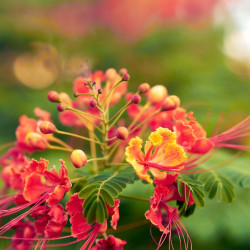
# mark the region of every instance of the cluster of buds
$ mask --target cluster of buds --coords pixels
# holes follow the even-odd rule
[[[181,220],[181,216],[185,214],[187,208],[195,206],[196,199],[187,182],[182,182],[180,176],[200,172],[199,165],[208,160],[214,148],[226,147],[249,151],[249,146],[239,145],[237,140],[249,135],[250,116],[230,130],[208,137],[202,125],[196,121],[192,112],[188,112],[180,106],[180,100],[178,96],[168,94],[167,88],[163,85],[151,86],[147,83],[141,83],[135,93],[126,92],[130,76],[125,68],[118,71],[109,68],[106,72],[96,71],[89,78],[79,77],[73,83],[74,100],[65,92],[59,93],[53,90],[48,93],[48,100],[56,104],[61,124],[72,127],[84,133],[73,133],[59,130],[50,118],[50,114],[38,108],[34,109],[38,120],[22,115],[20,119],[20,124],[16,130],[16,140],[13,147],[0,158],[2,168],[2,178],[5,185],[0,202],[0,219],[24,210],[23,214],[0,226],[0,237],[10,229],[16,231],[12,240],[12,247],[16,249],[44,248],[57,245],[48,242],[65,238],[60,236],[63,230],[71,232],[67,237],[77,238],[69,244],[83,241],[82,249],[122,249],[126,242],[111,235],[107,236],[108,218],[111,218],[110,225],[116,231],[119,216],[120,198],[130,198],[119,193],[128,183],[132,183],[136,178],[131,181],[125,176],[119,177],[119,173],[125,170],[131,170],[146,183],[153,183],[154,194],[149,200],[149,208],[144,217],[162,232],[157,249],[161,247],[167,236],[171,245],[171,236],[174,231],[184,240],[185,250],[191,245],[191,240]],[[43,159],[38,160],[30,159],[29,155],[38,150],[58,150],[68,152],[71,163],[66,167],[63,161],[58,174],[55,167],[48,169],[49,162]],[[60,139],[60,135],[72,137],[74,143],[68,143]],[[173,200],[186,205],[179,208],[169,205]],[[150,133],[143,149],[142,145],[146,133]],[[102,172],[106,174],[112,172],[110,177],[102,177]],[[124,114],[129,116],[129,122],[123,119]],[[104,234],[104,239],[96,239],[100,234]],[[125,95],[125,106],[120,104]],[[72,228],[67,228],[68,217]],[[9,194],[9,190],[17,191]]]

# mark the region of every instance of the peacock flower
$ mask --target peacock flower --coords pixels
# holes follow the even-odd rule
[[[98,234],[99,233],[103,233],[106,231],[107,227],[107,223],[106,219],[103,224],[95,223],[91,225],[88,224],[86,218],[82,216],[83,210],[83,206],[84,199],[79,199],[78,194],[79,193],[76,193],[71,196],[69,200],[66,204],[66,211],[67,209],[69,216],[70,214],[71,232],[72,236],[77,238],[77,242],[79,240],[83,240],[87,239],[81,248],[81,250],[86,249],[88,245],[90,250],[95,241]]]
[[[11,247],[16,250],[28,250],[32,248],[34,240],[37,234],[35,228],[32,221],[27,220],[25,221],[20,221],[11,228],[15,230],[15,233],[12,238]]]
[[[176,143],[176,134],[168,129],[159,127],[156,131],[151,133],[144,147],[144,154],[141,149],[143,141],[138,137],[131,139],[125,151],[126,159],[133,167],[138,177],[149,182],[153,182],[148,172],[148,171],[153,175],[154,179],[159,180],[165,179],[166,175],[166,171],[171,172],[179,172],[184,166],[184,164],[187,159],[184,149]]]
[[[20,123],[16,130],[16,137],[17,139],[16,144],[20,149],[25,151],[29,153],[33,153],[36,150],[43,150],[47,148],[49,139],[52,135],[46,135],[42,134],[39,128],[41,122],[44,121],[50,121],[50,113],[39,108],[35,108],[34,113],[41,119],[37,120],[36,120],[32,118],[28,118],[26,115],[22,115],[19,119],[19,123]]]
[[[36,221],[34,221],[36,232],[42,236],[39,240],[37,244],[37,245],[41,244],[44,246],[46,245],[46,241],[49,239],[57,238],[61,235],[62,231],[66,224],[68,220],[68,217],[62,206],[63,205],[57,204],[50,207],[49,207],[45,205],[37,207],[30,215]]]
[[[169,202],[175,200],[183,200],[183,198],[179,196],[178,191],[176,185],[176,179],[179,174],[167,174],[166,178],[162,181],[155,181],[156,185],[153,196],[150,200],[150,208],[145,214],[146,219],[150,220],[152,224],[156,226],[163,233],[161,238],[158,244],[158,249],[159,249],[168,235],[169,239],[169,250],[172,243],[171,237],[173,229],[175,229],[178,235],[180,240],[181,245],[181,237],[183,237],[184,244],[186,249],[188,249],[188,245],[191,241],[189,236],[180,218],[179,219],[178,209],[167,204]],[[189,205],[193,205],[193,200],[189,198]],[[184,236],[184,232],[186,235],[187,241]]]
[[[99,239],[96,241],[96,245],[90,250],[112,250],[110,249],[117,250],[123,250],[123,246],[127,244],[127,242],[118,238],[113,236],[114,235],[110,235],[105,239]]]
[[[24,172],[26,167],[29,163],[30,161],[19,148],[12,148],[5,154],[1,157],[0,161],[0,165],[4,166],[3,167],[2,171],[1,176],[6,186],[7,187],[15,190],[19,190],[22,191],[23,187],[22,176]]]
[[[0,210],[0,218],[17,213],[29,207],[30,208],[21,214],[4,225],[0,227],[0,235],[7,231],[11,228],[22,219],[34,211],[38,207],[45,202],[48,206],[52,206],[56,204],[63,198],[65,193],[69,191],[71,187],[71,183],[65,166],[63,161],[61,161],[62,164],[58,174],[54,167],[50,170],[47,169],[48,161],[42,159],[38,162],[35,160],[33,160],[29,163],[21,177],[23,184],[23,190],[19,193],[12,197],[12,201],[14,201],[17,206],[10,208],[6,210]],[[1,204],[8,201],[9,202],[8,198],[4,198],[0,203]]]

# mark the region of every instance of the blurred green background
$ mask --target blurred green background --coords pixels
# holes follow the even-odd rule
[[[229,128],[247,116],[250,111],[250,63],[249,45],[230,41],[232,33],[240,41],[240,26],[231,11],[236,1],[225,1],[223,6],[219,0],[189,1],[155,1],[141,0],[137,2],[128,0],[116,1],[87,1],[35,0],[0,1],[0,144],[15,140],[15,129],[18,124],[18,117],[23,114],[33,117],[33,109],[38,106],[51,112],[54,122],[58,124],[56,107],[47,101],[47,92],[52,89],[72,93],[72,82],[76,76],[96,70],[105,70],[110,67],[118,69],[126,67],[132,77],[128,87],[130,91],[135,91],[140,83],[161,84],[166,86],[170,94],[178,95],[186,109],[194,111],[198,121],[204,122],[208,113],[212,114],[208,128],[208,136],[215,126],[220,112],[226,113],[223,129]],[[214,201],[208,201],[205,209],[197,209],[195,215],[183,220],[193,243],[193,249],[250,249],[250,190],[237,187],[236,198],[232,204],[228,205]],[[126,249],[146,249],[152,244],[149,230],[151,226],[147,224],[136,229],[114,234],[128,241]],[[126,200],[122,200],[120,225],[126,224],[127,219],[142,220],[149,205],[137,201],[131,208]],[[249,169],[249,154],[244,154],[230,165],[233,167]],[[138,182],[137,196],[148,197],[153,192],[148,186]],[[36,155],[37,159],[41,155],[55,163],[65,155],[46,153]],[[232,157],[233,151],[224,151],[214,160],[222,161]],[[237,57],[239,48],[244,51],[243,57]],[[0,248],[7,244],[5,240],[0,240]],[[134,190],[126,190],[133,194]],[[248,138],[244,143],[250,143]],[[177,9],[175,2],[179,4]]]

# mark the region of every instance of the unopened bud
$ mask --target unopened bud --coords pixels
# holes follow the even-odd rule
[[[43,121],[40,125],[39,127],[40,131],[44,134],[51,134],[55,132],[56,130],[56,128],[54,124],[48,121]]]
[[[79,93],[75,92],[73,93],[74,97],[78,97],[79,95]]]
[[[103,92],[103,91],[100,87],[98,90],[98,94],[102,94]]]
[[[75,168],[80,168],[86,165],[87,161],[87,157],[85,153],[81,150],[77,149],[75,150],[73,150],[71,154],[71,161]]]
[[[122,75],[122,80],[125,81],[129,81],[130,77],[130,75],[126,73]]]
[[[177,108],[177,106],[178,108],[180,104],[180,100],[178,96],[172,95],[170,96],[169,96],[166,98],[165,99],[162,104],[162,109],[166,111],[171,110],[173,110]]]
[[[118,127],[117,131],[116,132],[116,137],[121,140],[126,140],[128,137],[129,133],[127,128],[125,127]]]
[[[95,107],[97,106],[97,101],[95,99],[91,99],[89,105],[94,108]]]
[[[72,102],[71,99],[67,93],[63,92],[62,91],[59,95],[60,102],[61,102],[70,106],[71,106]]]
[[[127,74],[127,72],[128,72],[126,68],[122,68],[119,70],[119,74],[122,75]]]
[[[59,95],[56,91],[52,90],[53,91],[49,91],[47,96],[48,96],[49,101],[52,102],[59,102]]]
[[[149,91],[150,89],[150,85],[148,83],[144,83],[142,84],[138,87],[139,94],[140,93],[145,93]]]
[[[149,90],[148,95],[148,100],[153,104],[157,104],[162,102],[167,95],[167,91],[166,87],[165,87],[162,85],[157,85],[153,87]]]
[[[57,110],[60,112],[62,112],[66,110],[66,105],[62,103],[59,103],[57,107]]]
[[[135,94],[135,96],[134,94],[131,100],[131,102],[135,104],[139,104],[141,102],[141,98],[140,95]]]
[[[25,138],[25,144],[29,147],[35,150],[43,150],[47,148],[48,143],[45,137],[38,133],[34,132],[31,132],[27,134]]]

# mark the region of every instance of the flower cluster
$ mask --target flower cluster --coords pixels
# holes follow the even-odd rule
[[[116,231],[120,216],[119,212],[120,198],[143,199],[139,197],[130,197],[122,193],[126,186],[140,180],[154,187],[154,195],[149,200],[149,210],[145,212],[145,218],[160,230],[162,236],[156,241],[158,250],[168,237],[169,248],[173,247],[172,235],[176,233],[186,249],[192,246],[191,240],[180,218],[200,203],[204,194],[198,187],[201,183],[189,177],[194,173],[211,172],[210,168],[199,167],[212,156],[215,148],[225,147],[249,151],[250,147],[240,144],[240,138],[249,136],[250,116],[230,130],[208,137],[202,125],[197,122],[193,114],[180,107],[180,98],[174,95],[169,95],[165,86],[161,85],[151,86],[147,83],[140,84],[136,93],[127,92],[130,76],[124,68],[118,72],[110,68],[106,72],[96,71],[89,77],[78,77],[73,84],[74,99],[64,92],[60,93],[53,90],[48,93],[49,102],[56,103],[60,122],[64,125],[74,127],[77,133],[66,132],[57,128],[46,111],[36,108],[35,113],[38,119],[21,116],[16,131],[16,142],[4,145],[1,149],[12,147],[0,157],[1,175],[4,185],[1,191],[0,204],[0,238],[9,239],[4,234],[10,230],[14,231],[11,244],[12,248],[25,250],[34,247],[43,249],[55,246],[65,246],[82,241],[81,249],[122,249],[127,242],[109,234]],[[58,150],[67,152],[70,160],[66,167],[62,159],[59,170],[55,166],[49,167],[49,161],[44,159],[37,160],[31,158],[31,153],[44,150]],[[75,139],[75,143],[68,143],[60,139],[60,135],[68,136]],[[65,243],[51,244],[51,241],[66,240],[75,239]],[[150,133],[144,147],[143,145],[144,133]],[[122,118],[126,113],[130,119],[129,123]],[[177,206],[173,206],[173,201],[177,201]],[[84,142],[84,151],[82,146],[79,142]]]

